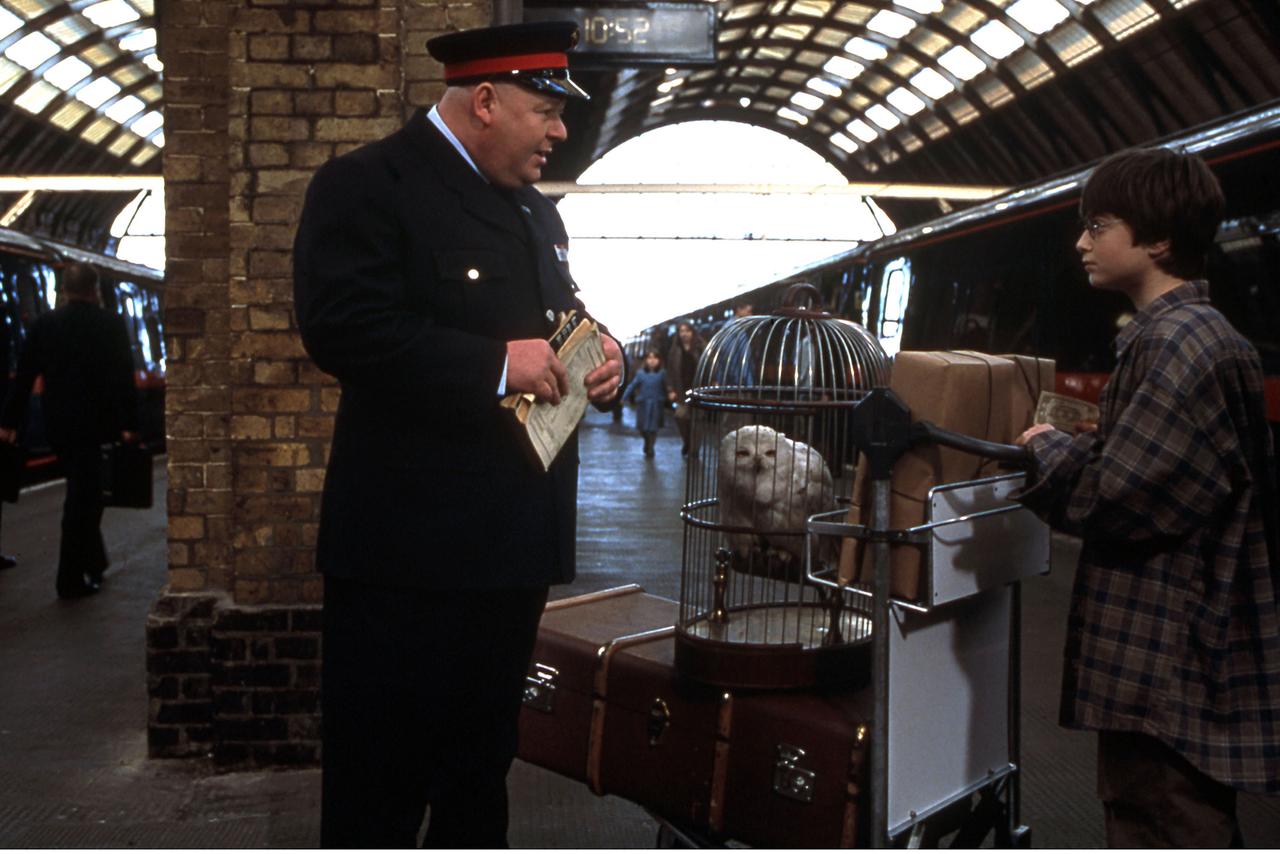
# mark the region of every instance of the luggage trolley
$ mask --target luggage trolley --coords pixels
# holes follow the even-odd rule
[[[849,587],[809,560],[805,569],[809,583],[845,591],[852,589],[869,600],[872,612],[872,688],[874,695],[870,764],[870,842],[875,847],[906,843],[910,848],[936,843],[939,836],[960,827],[952,845],[971,848],[994,829],[996,846],[1030,847],[1030,831],[1019,819],[1019,723],[1020,579],[1049,572],[1049,528],[1009,496],[1026,482],[1023,472],[935,486],[930,492],[927,521],[910,529],[890,529],[890,475],[894,464],[911,446],[931,442],[1023,467],[1030,460],[1027,449],[982,441],[910,420],[910,412],[892,392],[878,387],[855,405],[851,428],[855,442],[867,458],[872,489],[870,525],[849,524],[844,510],[815,514],[807,523],[810,556],[823,535],[868,541],[874,580],[870,590]],[[895,542],[924,545],[924,592],[919,603],[896,599],[890,592],[890,548]]]

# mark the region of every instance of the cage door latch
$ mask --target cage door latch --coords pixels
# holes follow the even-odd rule
[[[777,756],[774,769],[773,790],[776,794],[804,803],[812,803],[815,796],[815,784],[816,772],[803,767],[799,764],[805,756],[805,749],[782,743],[777,745]]]

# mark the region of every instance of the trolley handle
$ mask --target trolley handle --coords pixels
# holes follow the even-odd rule
[[[941,445],[977,456],[990,458],[1026,470],[1034,469],[1034,457],[1029,448],[1025,447],[987,441],[941,428],[928,421],[918,421],[911,425],[912,443],[917,444],[927,442]]]

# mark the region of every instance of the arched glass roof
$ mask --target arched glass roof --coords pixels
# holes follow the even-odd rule
[[[1246,56],[1265,51],[1265,25],[1249,0],[911,0],[713,0],[719,20],[716,67],[619,70],[600,92],[603,112],[591,130],[589,161],[646,129],[692,118],[730,119],[762,125],[795,137],[837,164],[848,177],[867,176],[964,134],[1010,105],[1036,102],[1037,89],[1052,81],[1062,89],[1054,98],[1071,102],[1071,112],[1058,116],[1069,128],[1083,111],[1085,122],[1122,125],[1121,134],[1095,133],[1098,145],[1072,140],[1047,146],[1073,150],[1057,157],[1041,157],[1025,176],[1001,175],[1001,180],[1026,180],[1101,153],[1239,109],[1257,96],[1237,91],[1271,85],[1269,77],[1234,68],[1228,30],[1252,29],[1252,40],[1238,47]],[[1094,57],[1105,57],[1103,74],[1117,77],[1122,96],[1110,98],[1117,116],[1098,115],[1109,94],[1081,92],[1093,78]],[[1161,30],[1170,42],[1133,54],[1131,36]],[[1187,69],[1175,75],[1156,68],[1163,56]],[[1137,117],[1126,124],[1125,114],[1137,100]],[[1000,128],[1006,139],[1017,141],[1009,127]]]
[[[941,137],[1035,88],[1195,0],[867,0],[858,3],[829,0],[738,0],[720,4],[719,68],[686,72],[671,69],[653,88],[648,106],[653,116],[696,104],[700,108],[734,107],[746,111],[748,121],[801,128],[824,139],[828,156],[837,162],[853,157],[869,172]]]
[[[164,145],[161,80],[163,69],[156,52],[154,0],[0,0],[0,99],[138,168],[150,162]]]

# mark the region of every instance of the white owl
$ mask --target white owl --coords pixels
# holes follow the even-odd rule
[[[728,433],[721,439],[718,465],[717,488],[722,524],[733,527],[752,528],[752,533],[728,532],[727,536],[736,566],[743,569],[754,567],[767,568],[772,576],[775,568],[781,568],[792,578],[803,569],[805,543],[804,530],[807,517],[832,508],[835,502],[832,475],[821,455],[807,444],[789,439],[783,434],[763,425],[749,425]],[[752,552],[758,549],[763,560],[752,561]]]

